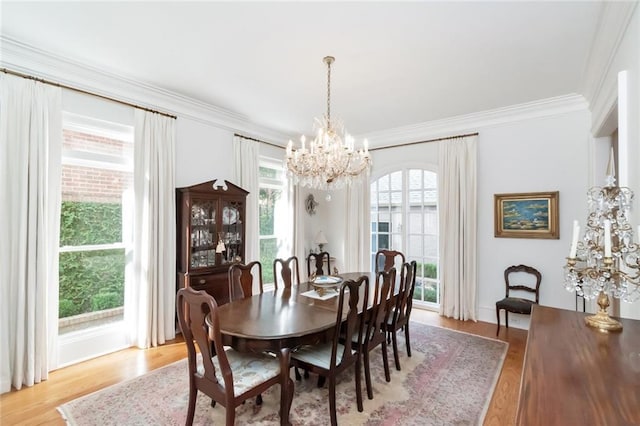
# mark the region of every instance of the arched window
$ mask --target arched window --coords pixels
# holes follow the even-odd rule
[[[437,202],[438,196],[437,173],[423,169],[405,169],[394,171],[381,177],[371,183],[371,265],[375,264],[373,257],[379,249],[391,249],[403,252],[407,261],[415,260],[418,264],[414,300],[435,308],[439,303],[439,286],[438,267],[439,261],[438,238],[438,209]]]

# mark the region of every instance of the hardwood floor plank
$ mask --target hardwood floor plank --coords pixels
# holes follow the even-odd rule
[[[61,404],[112,385],[141,375],[186,357],[186,347],[182,340],[178,339],[160,347],[145,350],[128,349],[110,354],[51,372],[48,380],[34,386],[17,391],[6,393],[0,396],[0,425],[65,425],[64,421],[56,409]],[[521,375],[527,336],[526,330],[502,327],[499,339],[509,343],[509,347],[501,375],[499,379],[485,419],[484,425],[512,425],[515,421]],[[496,325],[482,322],[459,321],[441,317],[435,313],[414,308],[411,320],[491,338],[495,338]]]

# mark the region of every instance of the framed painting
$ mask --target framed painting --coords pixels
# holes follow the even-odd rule
[[[516,193],[504,194],[494,194],[495,214],[495,237],[510,238],[526,238],[559,239],[559,214],[558,209],[559,191],[553,192]]]

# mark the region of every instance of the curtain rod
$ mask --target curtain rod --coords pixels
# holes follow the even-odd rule
[[[373,151],[386,149],[393,148],[408,146],[418,144],[434,142],[453,139],[471,136],[476,136],[480,134],[477,132],[473,133],[451,136],[438,138],[434,139],[405,143],[396,145],[392,145],[374,148],[370,148],[369,151]]]
[[[25,74],[10,70],[6,68],[0,68],[0,71],[9,74],[28,79],[62,88],[72,90],[81,93],[86,94],[122,104],[146,111],[154,113],[171,118],[175,119],[178,117],[171,114],[158,111],[128,102],[103,95],[98,94],[74,87]]]
[[[245,139],[254,141],[268,145],[272,146],[277,148],[286,149],[285,147],[272,143],[261,140],[254,138],[246,136],[236,133],[234,133],[234,136],[240,137]]]

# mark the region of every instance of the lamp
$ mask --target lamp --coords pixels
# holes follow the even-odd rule
[[[337,189],[351,184],[352,180],[359,178],[371,165],[371,159],[368,149],[368,141],[364,140],[362,149],[355,150],[353,137],[345,132],[343,124],[340,120],[332,120],[330,107],[331,83],[331,65],[336,59],[331,56],[326,56],[323,60],[327,65],[327,113],[321,118],[315,118],[313,128],[316,136],[306,146],[306,137],[302,134],[300,148],[295,148],[291,139],[287,145],[286,156],[286,166],[288,175],[292,178],[295,184],[323,190]]]
[[[609,297],[613,297],[630,303],[640,299],[640,254],[638,244],[633,241],[633,230],[628,220],[632,205],[633,193],[629,188],[614,186],[615,177],[612,148],[607,171],[605,187],[592,187],[587,194],[589,213],[583,238],[579,241],[580,225],[574,220],[572,244],[565,268],[565,288],[587,299],[597,298],[599,309],[598,314],[584,318],[587,324],[602,331],[622,331],[622,324],[608,316]]]
[[[322,253],[324,244],[327,244],[328,242],[325,235],[324,235],[322,231],[319,231],[315,238],[315,243],[318,244],[319,250],[320,253],[321,251]]]

